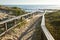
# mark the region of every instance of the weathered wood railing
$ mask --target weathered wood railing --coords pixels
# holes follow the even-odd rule
[[[45,12],[42,17],[41,28],[43,32],[43,35],[46,36],[42,39],[45,40],[55,40],[51,34],[48,30],[45,25],[45,17],[44,16],[46,12]]]
[[[20,24],[20,22],[19,24],[20,20],[22,17],[27,18],[34,15],[35,14],[37,13],[29,13],[27,14],[21,15],[14,18],[12,18],[8,20],[0,22],[1,27],[3,26],[1,25],[5,25],[2,27],[5,27],[4,31],[1,33],[0,32],[0,36],[4,35],[4,34],[13,28]]]

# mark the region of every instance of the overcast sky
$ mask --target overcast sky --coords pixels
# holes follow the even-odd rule
[[[60,0],[0,0],[0,5],[3,4],[5,5],[6,3],[6,5],[13,4],[11,5],[15,4],[19,4],[17,5],[24,4],[22,5],[26,4],[30,4],[37,5],[35,4],[42,5],[60,5]]]
[[[0,5],[56,5],[54,6],[49,6],[46,8],[56,8],[60,9],[60,0],[0,0]]]

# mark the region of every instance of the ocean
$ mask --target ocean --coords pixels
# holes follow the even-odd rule
[[[24,9],[24,10],[29,12],[34,11],[38,9],[52,9],[56,8],[56,5],[6,5],[4,6],[13,7],[18,7]],[[26,10],[27,9],[29,10]]]

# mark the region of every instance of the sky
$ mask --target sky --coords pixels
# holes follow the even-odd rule
[[[45,6],[40,6],[40,8],[51,8],[55,9],[53,8],[60,9],[60,0],[0,0],[0,5],[17,5],[15,6],[20,5],[36,5],[35,7],[36,8],[38,4],[39,5],[43,5]],[[28,7],[26,6],[22,6],[23,8],[27,8]],[[30,9],[30,7],[33,8],[34,8],[34,7],[30,6],[28,6]],[[50,4],[52,6],[49,6]],[[47,4],[48,6],[46,6]]]
[[[32,5],[60,5],[60,0],[0,0],[0,5],[25,5],[23,4],[29,5],[27,4]]]

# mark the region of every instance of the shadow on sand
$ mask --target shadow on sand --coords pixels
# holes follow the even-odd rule
[[[41,24],[41,19],[43,18],[41,17],[32,24],[26,31],[21,34],[21,36],[18,38],[18,40],[21,40],[25,35],[27,35],[29,32],[33,31],[35,29],[35,30],[31,36],[29,36],[26,40],[29,40],[31,38],[31,40],[41,40],[41,37],[42,37],[42,32],[40,27],[40,24]],[[37,24],[36,23],[37,23]],[[36,24],[36,25],[35,25]],[[35,26],[35,27],[34,27]]]

